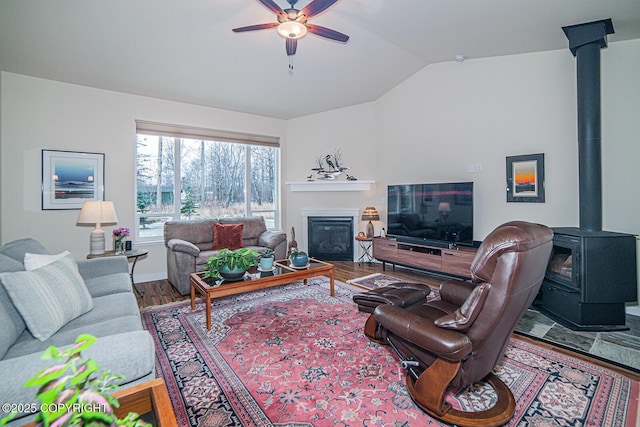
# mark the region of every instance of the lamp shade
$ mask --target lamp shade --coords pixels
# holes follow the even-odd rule
[[[113,202],[109,201],[85,201],[83,205],[77,220],[77,225],[96,225],[90,236],[90,254],[95,255],[102,255],[105,251],[105,238],[103,229],[101,227],[102,224],[113,224],[117,223],[117,218]]]
[[[83,205],[77,220],[77,225],[113,224],[117,223],[117,218],[113,202],[111,201],[85,201]]]
[[[360,218],[364,221],[377,221],[380,219],[377,211],[375,207],[366,207],[363,212],[362,218]]]
[[[439,212],[446,213],[452,212],[451,211],[451,207],[449,202],[440,202],[438,208]]]
[[[366,235],[368,238],[372,238],[374,234],[374,227],[372,221],[379,221],[379,215],[375,207],[366,207],[363,212],[362,219],[364,221],[369,221],[366,228]]]

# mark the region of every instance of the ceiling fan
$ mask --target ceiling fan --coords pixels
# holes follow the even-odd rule
[[[257,0],[262,4],[276,14],[278,22],[241,27],[232,29],[235,32],[243,32],[266,29],[276,28],[279,35],[285,38],[286,53],[290,58],[289,68],[293,69],[291,58],[296,52],[298,39],[305,36],[309,32],[322,37],[341,42],[348,42],[349,36],[334,30],[321,26],[308,23],[307,20],[329,8],[339,0],[313,0],[305,7],[299,10],[294,7],[298,0],[287,0],[291,8],[283,9],[272,0]]]

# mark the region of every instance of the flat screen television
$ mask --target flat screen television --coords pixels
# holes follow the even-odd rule
[[[420,243],[452,243],[466,245],[473,245],[473,182],[461,182],[457,183],[437,183],[388,185],[387,234],[401,241]]]

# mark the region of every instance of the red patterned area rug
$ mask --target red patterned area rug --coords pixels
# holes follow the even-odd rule
[[[444,425],[421,412],[408,396],[404,382],[405,373],[399,366],[398,359],[388,347],[372,343],[361,333],[367,315],[359,312],[351,299],[354,288],[336,281],[336,297],[329,297],[328,278],[311,278],[307,287],[300,282],[212,301],[212,330],[206,330],[204,304],[201,300],[192,312],[189,301],[142,310],[143,321],[155,340],[157,359],[157,371],[165,381],[180,426],[409,426]],[[510,343],[505,357],[495,372],[511,388],[517,403],[516,414],[509,426],[637,426],[639,383],[611,371],[514,338]],[[473,410],[492,406],[495,395],[482,383],[463,390],[451,390],[447,398],[455,406]]]
[[[347,280],[347,283],[365,289],[370,290],[387,286],[388,285],[402,280],[395,277],[390,276],[380,273],[375,273],[354,279]]]

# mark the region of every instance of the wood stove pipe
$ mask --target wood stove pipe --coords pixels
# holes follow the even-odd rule
[[[580,229],[588,231],[602,231],[602,182],[601,159],[601,118],[600,49],[607,46],[606,35],[614,33],[611,18],[562,28],[569,41],[569,47],[577,62],[577,105],[579,169],[579,203]]]

